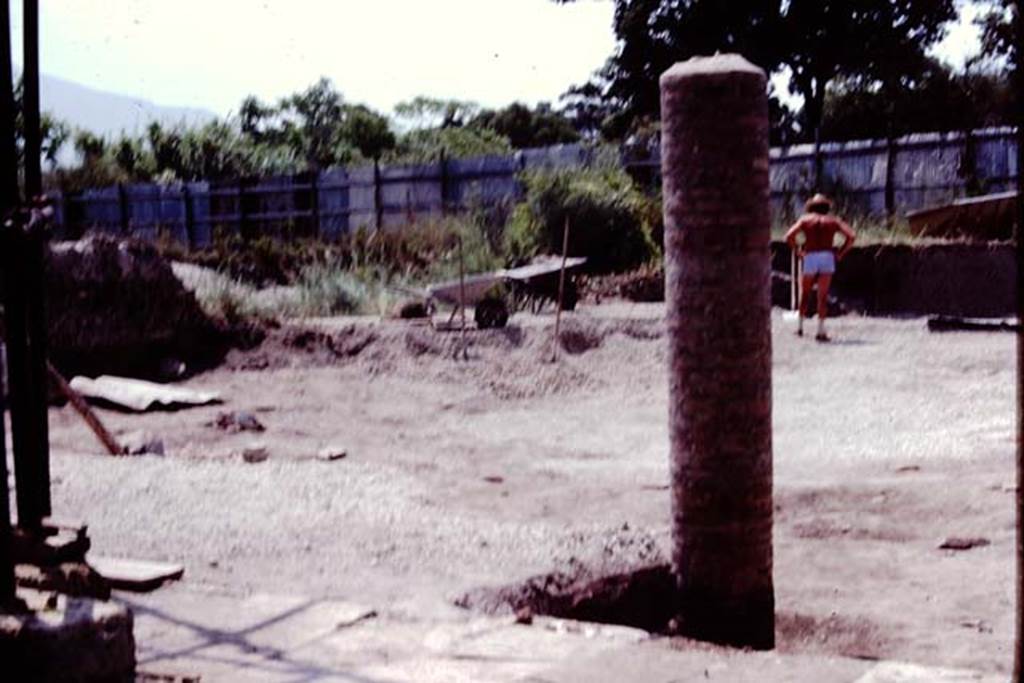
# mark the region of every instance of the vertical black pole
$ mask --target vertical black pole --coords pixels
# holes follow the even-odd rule
[[[1020,315],[1022,303],[1021,299],[1024,288],[1024,2],[1017,1],[1011,8],[1013,22],[1011,32],[1014,37],[1015,57],[1011,77],[1016,95],[1017,154],[1016,201],[1016,217],[1013,236],[1016,252],[1017,311]],[[1019,681],[1024,673],[1024,612],[1019,608],[1024,597],[1024,332],[1017,332],[1017,452],[1016,535],[1017,615],[1014,659],[1012,680]]]
[[[15,143],[15,118],[13,92],[13,81],[11,65],[11,54],[9,10],[9,0],[0,0],[0,204],[5,214],[11,211],[19,202],[18,193],[17,161]]]
[[[378,159],[374,158],[374,196],[375,218],[375,226],[378,231],[382,228],[383,213],[381,177]]]
[[[126,193],[123,183],[118,183],[117,188],[119,219],[119,223],[120,231],[123,236],[128,236],[130,227],[129,210]]]
[[[182,184],[181,196],[183,207],[183,218],[186,237],[187,249],[191,250],[195,248],[194,221],[193,210],[191,196],[187,183]]]
[[[884,200],[886,216],[890,222],[894,219],[896,210],[895,195],[895,178],[897,151],[895,134],[890,123],[890,129],[887,135],[886,144],[886,171],[884,193]]]
[[[26,300],[28,341],[29,415],[30,428],[28,450],[19,461],[17,494],[20,526],[26,528],[39,528],[44,517],[51,515],[48,420],[47,328],[45,310],[45,221],[25,234],[24,273],[24,295]],[[25,158],[25,195],[29,205],[42,194],[39,145],[40,141],[38,23],[38,0],[23,0],[24,27],[23,38],[24,72],[23,76],[24,92],[23,114],[26,151]]]
[[[23,45],[24,55],[23,88],[24,153],[25,167],[25,197],[30,202],[42,192],[40,159],[41,151],[40,116],[39,67],[38,40],[39,33],[38,12],[38,0],[23,0]]]
[[[244,240],[248,240],[247,225],[245,215],[244,190],[245,186],[245,180],[239,177],[238,184],[238,198],[237,203],[238,209],[237,213],[238,219],[238,232],[240,237]]]
[[[5,429],[5,387],[2,381],[4,364],[3,353],[0,351],[0,612],[5,606],[9,606],[14,602],[15,594],[14,562],[11,551],[11,528]]]
[[[439,157],[439,178],[440,188],[441,210],[442,216],[447,215],[448,209],[448,205],[449,183],[447,165],[445,150],[442,148]]]
[[[313,171],[310,180],[310,197],[312,216],[312,237],[318,238],[322,236],[320,221],[319,200],[319,187],[318,183],[319,175],[319,171]]]
[[[9,28],[9,0],[0,0],[0,220],[11,212],[17,201],[17,167],[14,136],[13,85],[11,70],[11,54]],[[0,384],[0,608],[11,606],[15,599],[14,565],[11,548],[10,494],[8,484],[6,437],[4,426],[5,394],[10,386]],[[12,246],[8,229],[0,223],[0,254],[9,254]],[[10,279],[5,277],[3,285],[5,302],[5,318],[11,313],[6,308],[6,303],[11,299],[9,287]],[[0,262],[0,270],[6,275],[8,264],[14,259],[4,258]],[[0,354],[0,383],[3,377],[4,357]],[[9,325],[6,331],[7,340],[12,339]]]

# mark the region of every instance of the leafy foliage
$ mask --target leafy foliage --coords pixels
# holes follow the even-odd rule
[[[349,163],[357,158],[378,158],[387,150],[394,147],[396,141],[386,117],[362,105],[352,105],[345,103],[342,96],[327,78],[322,78],[306,90],[281,99],[276,106],[267,106],[252,96],[244,99],[239,112],[239,127],[243,136],[254,144],[288,149],[305,161],[305,169],[313,170]]]
[[[820,123],[828,85],[836,78],[861,78],[895,88],[919,72],[929,46],[942,37],[945,24],[956,16],[953,0],[738,0],[728,3],[717,0],[616,0],[614,27],[618,42],[617,50],[586,87],[573,89],[566,96],[576,117],[592,123],[593,116],[605,113],[601,125],[603,134],[621,138],[629,133],[633,124],[659,117],[658,80],[661,73],[677,61],[718,52],[739,52],[771,74],[786,69],[791,75],[791,89],[805,99],[800,134],[809,140]],[[777,100],[773,109],[778,117],[786,117],[785,109]],[[779,139],[794,127],[785,124],[775,132]]]
[[[1020,67],[1020,56],[1019,52],[1024,36],[1020,36],[1020,4],[1014,0],[995,0],[977,20],[982,30],[982,44],[983,52],[993,58],[1006,60],[1009,65]]]
[[[660,212],[654,200],[647,198],[635,188],[629,176],[620,170],[608,168],[592,168],[580,170],[528,173],[522,178],[526,189],[524,201],[517,205],[506,228],[505,243],[508,256],[514,261],[523,261],[540,254],[561,254],[565,221],[570,223],[568,254],[588,257],[588,270],[601,273],[625,270],[645,263],[659,252],[653,235]]]
[[[40,149],[43,160],[52,165],[56,164],[57,156],[60,150],[71,136],[71,131],[69,126],[45,111],[40,113]],[[24,158],[24,86],[23,77],[19,77],[14,90],[13,96],[14,102],[16,151],[20,165]]]
[[[534,110],[520,103],[514,103],[503,109],[482,111],[471,120],[468,125],[473,128],[489,130],[507,138],[513,148],[519,149],[575,142],[579,140],[580,136],[569,119],[553,110],[549,103],[539,103]]]
[[[947,66],[932,60],[916,80],[916,85],[911,89],[899,89],[892,95],[862,79],[846,79],[838,81],[830,91],[825,102],[822,126],[822,138],[832,140],[876,139],[885,137],[892,132],[901,133],[935,131],[962,131],[1013,123],[1015,95],[1005,72],[970,70],[955,74]],[[893,119],[901,124],[894,127]]]
[[[399,103],[395,106],[394,111],[397,118],[411,129],[438,128],[444,129],[461,127],[467,124],[469,120],[479,112],[479,106],[472,102],[453,100],[446,100],[422,96],[418,96],[411,100]]]
[[[400,138],[395,149],[385,156],[385,160],[391,163],[419,163],[436,161],[442,153],[451,158],[489,155],[494,154],[505,154],[513,151],[508,139],[489,129],[464,127],[449,127],[412,130]]]

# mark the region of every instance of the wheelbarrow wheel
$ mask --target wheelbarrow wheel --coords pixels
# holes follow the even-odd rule
[[[503,300],[495,298],[485,298],[479,302],[475,308],[474,318],[479,329],[503,328],[507,323],[509,316],[508,308]]]
[[[578,302],[579,294],[578,289],[575,283],[571,279],[565,283],[565,288],[563,296],[562,307],[562,311],[574,311]]]

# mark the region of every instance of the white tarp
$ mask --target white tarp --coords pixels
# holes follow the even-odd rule
[[[157,406],[164,408],[204,405],[221,401],[219,393],[198,391],[186,388],[121,377],[103,375],[93,379],[81,376],[74,377],[70,383],[71,388],[88,399],[101,400],[131,410],[141,412],[149,410]]]

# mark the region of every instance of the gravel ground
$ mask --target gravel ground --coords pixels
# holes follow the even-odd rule
[[[612,304],[584,309],[563,319],[566,349],[549,364],[552,316],[516,316],[505,332],[471,332],[467,360],[454,359],[460,336],[402,323],[347,319],[319,320],[278,330],[260,349],[230,357],[224,367],[189,380],[185,385],[222,391],[226,405],[134,416],[102,409],[103,421],[116,430],[149,430],[165,439],[168,456],[118,459],[84,454],[98,449],[69,408],[51,410],[53,491],[57,517],[88,520],[95,549],[101,554],[181,561],[187,566],[187,581],[224,594],[286,592],[321,597],[356,597],[389,613],[453,619],[452,600],[467,590],[581,565],[598,571],[664,560],[668,547],[667,391],[661,306]],[[776,502],[776,584],[781,648],[1008,671],[1013,635],[1014,336],[1003,333],[928,333],[923,321],[845,317],[831,322],[835,341],[826,345],[793,336],[793,323],[773,315]],[[249,410],[267,427],[263,433],[229,432],[212,425],[219,412]],[[985,536],[992,544],[960,554],[936,547],[950,535]],[[265,463],[245,464],[236,451],[254,440],[266,445],[272,456]],[[345,447],[347,458],[325,463],[313,457],[326,444]]]

